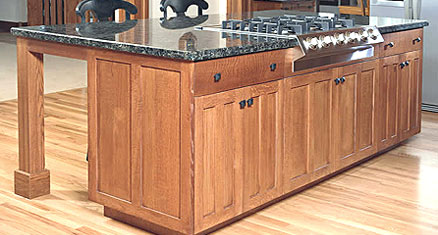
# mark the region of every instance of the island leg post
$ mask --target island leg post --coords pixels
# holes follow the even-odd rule
[[[15,185],[15,193],[26,198],[30,199],[45,195],[50,193],[50,172],[45,168],[44,133],[44,102],[43,98],[44,94],[43,67],[43,54],[29,51],[27,40],[22,38],[17,38],[17,61],[18,89],[18,117],[19,139],[19,168],[15,172],[14,177]]]

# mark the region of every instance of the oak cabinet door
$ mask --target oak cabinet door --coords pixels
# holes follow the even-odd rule
[[[282,81],[278,81],[254,86],[243,89],[247,101],[244,110],[241,123],[243,136],[242,143],[243,158],[242,162],[243,172],[243,195],[244,211],[254,208],[267,202],[279,196],[281,192],[281,150],[280,146],[281,116],[281,107],[280,103],[281,99],[281,87]]]
[[[284,84],[283,101],[284,108],[283,117],[283,175],[284,193],[287,193],[308,183],[331,173],[333,166],[333,161],[331,145],[331,136],[332,130],[331,126],[332,112],[332,85],[337,75],[335,70],[324,70],[326,71],[317,72],[298,76],[286,79]]]
[[[333,136],[334,152],[337,163],[336,169],[343,168],[363,158],[374,154],[377,150],[374,131],[375,115],[374,103],[375,97],[375,83],[377,75],[377,61],[372,61],[339,68],[339,77],[341,80],[339,84],[333,83],[333,110],[334,114],[333,123]]]
[[[240,102],[248,97],[243,95],[242,89],[238,89],[222,93],[195,98],[195,213],[195,232],[201,231],[215,225],[234,217],[242,212],[242,172],[241,168],[243,139],[242,134],[243,113],[246,111],[240,108]]]
[[[380,60],[380,73],[377,79],[377,84],[376,89],[377,93],[376,106],[376,130],[378,151],[385,149],[398,143],[400,139],[399,129],[400,99],[400,84],[398,76],[400,64],[400,56],[390,56],[392,57],[387,57]]]
[[[421,94],[422,86],[421,88],[422,70],[422,51],[415,51],[400,55],[400,61],[405,65],[400,67],[399,71],[400,91],[400,129],[401,137],[400,142],[420,132],[421,120]]]

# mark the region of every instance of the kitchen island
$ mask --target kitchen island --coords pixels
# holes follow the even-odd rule
[[[43,53],[85,60],[88,64],[89,186],[89,199],[105,206],[105,215],[158,233],[172,233],[193,234],[209,232],[272,203],[297,191],[390,148],[420,131],[422,39],[422,27],[427,26],[428,22],[385,18],[371,18],[367,24],[376,26],[383,35],[384,42],[373,46],[373,55],[366,58],[331,64],[296,71],[295,62],[305,57],[301,43],[297,38],[284,38],[271,36],[239,37],[231,33],[197,30],[192,27],[170,29],[172,25],[157,19],[132,21],[121,23],[106,22],[87,24],[14,28],[11,32],[17,36],[19,107],[19,168],[15,173],[15,192],[29,199],[50,193],[50,175],[44,163],[43,58]],[[202,25],[220,24],[227,16],[209,16]]]

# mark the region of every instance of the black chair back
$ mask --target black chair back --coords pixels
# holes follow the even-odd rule
[[[205,0],[161,0],[160,5],[160,10],[165,13],[164,14],[164,18],[167,18],[167,7],[171,7],[174,12],[179,16],[185,15],[185,13],[191,5],[197,5],[198,7],[198,15],[202,15],[202,10],[204,10],[208,9],[209,5],[208,4]]]
[[[76,14],[81,17],[81,22],[84,23],[86,22],[86,12],[91,11],[92,22],[97,21],[108,21],[110,17],[114,20],[115,11],[119,9],[125,10],[126,14],[126,20],[130,20],[130,16],[138,13],[138,11],[136,6],[126,1],[122,0],[84,0],[78,4],[76,8]]]

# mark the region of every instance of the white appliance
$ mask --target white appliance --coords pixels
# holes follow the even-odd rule
[[[17,22],[27,22],[27,1],[25,0],[0,0],[0,21]]]
[[[424,29],[424,41],[423,64],[423,110],[438,112],[438,70],[437,66],[438,62],[438,46],[436,43],[438,40],[438,0],[371,0],[370,7],[370,14],[374,16],[390,16],[402,18],[417,19],[424,19],[429,21],[430,25]]]

